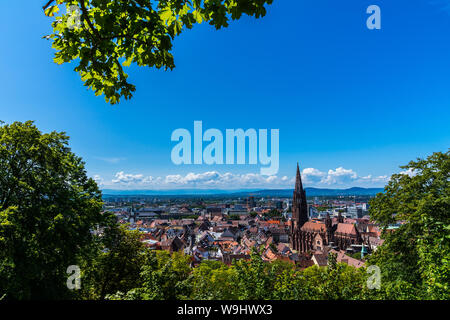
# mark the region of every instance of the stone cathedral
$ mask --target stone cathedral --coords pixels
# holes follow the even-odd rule
[[[297,169],[295,187],[293,194],[292,211],[292,216],[290,228],[290,240],[291,248],[300,252],[322,251],[326,246],[338,249],[344,250],[354,244],[362,244],[363,240],[355,225],[351,223],[344,223],[344,218],[339,214],[337,218],[334,222],[327,213],[326,219],[321,221],[313,220],[309,220],[307,203],[305,190],[303,188],[301,176],[298,164]]]

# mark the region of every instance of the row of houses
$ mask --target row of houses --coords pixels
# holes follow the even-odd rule
[[[285,222],[281,219],[267,220],[260,216],[252,217],[248,215],[242,215],[239,220],[231,220],[227,215],[221,214],[205,215],[196,218],[182,219],[154,219],[150,221],[140,220],[130,226],[142,232],[142,240],[149,248],[157,250],[166,250],[172,252],[181,251],[192,256],[192,264],[196,265],[205,260],[217,260],[230,265],[233,260],[249,259],[253,249],[257,249],[263,260],[268,261],[283,260],[304,268],[314,265],[326,266],[329,252],[336,253],[338,262],[342,262],[357,267],[364,265],[363,261],[351,257],[348,251],[318,246],[307,252],[300,252],[293,250],[290,244],[290,229],[291,221]],[[373,250],[381,244],[380,235],[380,230],[366,219],[345,219],[345,225],[354,227],[371,240],[372,247],[366,249]],[[354,248],[354,252],[361,251],[362,247]]]

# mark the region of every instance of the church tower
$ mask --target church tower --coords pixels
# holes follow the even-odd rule
[[[302,227],[304,223],[309,220],[308,215],[306,195],[302,183],[301,176],[298,163],[297,168],[295,188],[293,195],[292,212],[293,229],[298,229]]]

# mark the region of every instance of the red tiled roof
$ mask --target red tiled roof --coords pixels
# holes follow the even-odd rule
[[[327,266],[328,259],[327,254],[321,253],[315,253],[312,258],[315,264],[319,266]]]
[[[384,243],[384,239],[376,238],[378,237],[373,237],[369,236],[369,241],[371,245],[379,246],[383,244]]]
[[[277,257],[276,253],[273,252],[271,248],[270,248],[266,251],[265,256],[269,261],[272,261],[277,259]]]
[[[311,221],[307,221],[302,227],[301,230],[305,231],[324,232],[326,231],[326,228],[324,223],[320,223]]]
[[[336,230],[337,233],[349,234],[356,235],[357,233],[356,229],[354,225],[354,224],[343,223],[339,223]]]
[[[372,226],[368,226],[368,232],[376,235],[379,236],[381,235],[381,233],[380,229],[376,226],[370,225]]]
[[[346,255],[344,251],[340,251],[338,252],[334,250],[332,250],[330,251],[337,254],[337,256],[336,261],[340,263],[345,263],[351,266],[358,268],[364,266],[364,262]]]

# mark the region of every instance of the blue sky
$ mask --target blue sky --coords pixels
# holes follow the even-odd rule
[[[275,0],[264,19],[245,18],[231,23],[229,28],[218,31],[204,23],[182,34],[174,43],[175,70],[168,72],[147,68],[129,67],[129,80],[137,86],[134,98],[112,107],[84,87],[72,63],[60,66],[53,63],[51,43],[40,38],[50,32],[51,19],[43,15],[40,1],[33,1],[25,6],[20,2],[4,2],[0,4],[2,43],[0,54],[0,119],[6,122],[34,120],[42,131],[66,131],[71,138],[70,144],[74,152],[83,157],[89,174],[100,182],[104,188],[140,188],[159,189],[182,188],[218,188],[291,187],[297,161],[303,170],[305,185],[318,187],[383,186],[391,174],[400,171],[398,167],[418,157],[424,157],[436,151],[446,151],[450,145],[450,15],[447,1],[404,0],[292,1]],[[172,130],[186,128],[192,132],[194,120],[201,120],[205,129],[263,128],[280,130],[280,169],[276,176],[260,176],[260,165],[173,165],[170,155],[175,143],[170,141]],[[368,30],[366,26],[366,8],[374,3],[381,8],[382,30]]]

